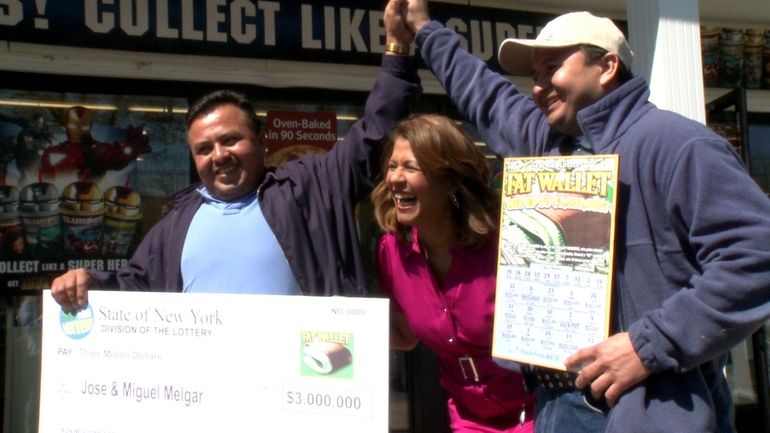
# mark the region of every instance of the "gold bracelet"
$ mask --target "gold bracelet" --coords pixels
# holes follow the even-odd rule
[[[398,55],[404,55],[409,54],[409,46],[405,46],[397,43],[392,42],[386,44],[385,48],[385,52],[389,52]]]

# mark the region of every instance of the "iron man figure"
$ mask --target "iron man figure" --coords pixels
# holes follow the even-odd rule
[[[125,137],[121,142],[106,143],[95,140],[91,134],[93,111],[81,106],[73,106],[66,112],[65,125],[67,140],[63,142],[48,148],[44,151],[41,162],[40,173],[41,180],[53,180],[57,178],[74,175],[76,179],[81,180],[103,176],[109,170],[121,170],[140,155],[151,152],[146,134],[143,127],[135,127],[128,125]]]

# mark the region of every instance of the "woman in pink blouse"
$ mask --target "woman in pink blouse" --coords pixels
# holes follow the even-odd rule
[[[497,255],[499,202],[498,193],[490,186],[490,173],[484,156],[465,133],[450,119],[437,115],[415,115],[399,123],[393,132],[385,150],[384,177],[372,194],[378,224],[386,232],[378,245],[378,265],[380,285],[393,299],[391,345],[394,349],[409,350],[420,340],[434,351],[438,359],[442,386],[447,390],[450,422],[453,432],[533,432],[532,397],[526,392],[520,373],[499,367],[491,358],[491,349]]]

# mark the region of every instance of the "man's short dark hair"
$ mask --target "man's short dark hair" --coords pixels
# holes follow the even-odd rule
[[[247,116],[251,124],[251,128],[255,134],[259,134],[261,130],[261,123],[257,116],[254,108],[250,101],[243,94],[230,90],[217,90],[203,96],[194,102],[188,110],[186,117],[186,123],[188,130],[195,119],[209,113],[221,105],[233,105],[241,109]]]
[[[603,58],[603,56],[609,51],[594,45],[584,44],[579,46],[586,56],[586,64],[591,65],[596,63]],[[620,61],[620,66],[618,74],[618,80],[621,84],[626,82],[633,78],[633,74],[626,64]]]

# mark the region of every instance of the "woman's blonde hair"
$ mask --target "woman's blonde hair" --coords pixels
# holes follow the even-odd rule
[[[499,195],[491,186],[490,170],[484,155],[465,132],[452,120],[442,115],[430,114],[413,115],[397,124],[386,141],[384,146],[381,180],[372,192],[372,198],[376,220],[382,230],[396,234],[402,239],[409,239],[410,227],[398,223],[394,201],[386,181],[387,169],[395,141],[400,138],[409,142],[413,153],[423,173],[431,182],[446,182],[454,192],[456,201],[451,208],[456,241],[462,245],[473,247],[481,245],[488,235],[496,230],[499,210]],[[447,200],[453,199],[448,195]]]

